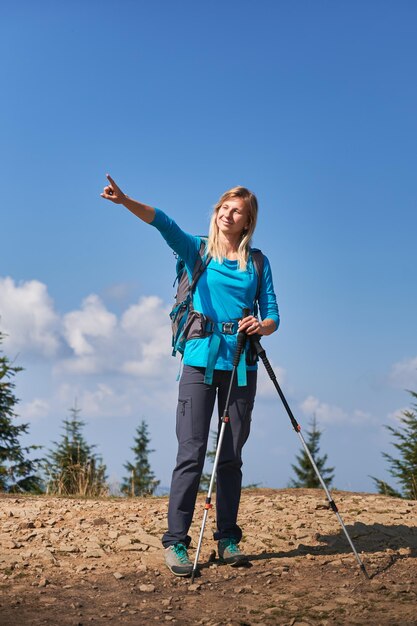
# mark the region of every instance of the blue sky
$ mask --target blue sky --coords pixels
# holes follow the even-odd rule
[[[411,403],[406,389],[417,390],[416,197],[417,86],[415,76],[417,7],[414,2],[246,1],[132,1],[40,2],[2,3],[1,74],[2,82],[0,164],[1,171],[0,330],[9,334],[2,348],[26,370],[16,378],[20,418],[30,423],[30,442],[48,446],[60,436],[62,422],[76,397],[90,442],[96,443],[114,481],[123,475],[123,463],[131,459],[132,434],[142,418],[148,422],[153,447],[152,466],[163,485],[168,485],[176,451],[174,423],[178,362],[170,357],[168,311],[173,298],[174,258],[155,230],[99,197],[108,171],[129,195],[165,210],[190,232],[205,234],[211,209],[223,191],[239,183],[253,189],[260,201],[260,217],[254,242],[271,261],[282,321],[280,331],[263,342],[289,402],[305,431],[314,413],[323,432],[321,446],[335,470],[337,488],[372,491],[371,475],[389,478],[381,452],[391,450],[384,424],[396,424],[396,414]],[[245,449],[244,481],[274,487],[287,486],[299,444],[274,389],[261,370],[251,437]]]

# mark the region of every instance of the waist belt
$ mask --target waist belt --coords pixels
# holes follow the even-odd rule
[[[214,367],[217,357],[221,340],[221,334],[230,335],[238,334],[238,322],[234,321],[228,322],[214,322],[210,320],[207,320],[206,327],[206,333],[211,334],[210,343],[204,381],[207,384],[212,384],[213,380]],[[245,351],[243,350],[238,363],[237,370],[237,376],[238,386],[247,386]]]
[[[238,321],[218,322],[214,322],[210,319],[206,319],[205,330],[205,334],[211,334],[217,330],[220,334],[232,335],[238,332]]]

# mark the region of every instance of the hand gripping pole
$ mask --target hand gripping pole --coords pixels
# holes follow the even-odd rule
[[[260,343],[259,336],[251,336],[250,339],[252,348],[261,359],[269,376],[271,379],[278,393],[290,419],[292,426],[299,437],[302,445],[307,456],[310,461],[319,481],[325,492],[331,508],[336,515],[339,522],[351,548],[360,567],[365,576],[370,579],[364,564],[360,558],[358,553],[348,533],[344,523],[339,513],[336,505],[330,494],[328,489],[320,473],[301,432],[301,428],[294,416],[278,383],[275,374],[263,348]]]
[[[201,529],[191,576],[191,583],[193,583],[198,565],[198,560],[205,528],[208,512],[212,508],[211,499],[222,444],[226,425],[229,421],[229,412],[230,398],[236,372],[239,362],[241,354],[243,351],[247,337],[245,332],[239,332],[237,336],[237,343],[233,361],[233,365],[225,406],[222,418],[222,423],[218,439],[211,477],[205,503],[203,518]],[[250,312],[249,308],[244,308],[242,315],[243,318],[248,316]]]

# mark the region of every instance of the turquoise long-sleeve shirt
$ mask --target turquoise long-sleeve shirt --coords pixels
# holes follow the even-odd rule
[[[206,269],[199,279],[193,297],[193,306],[195,310],[204,314],[217,323],[241,320],[243,308],[249,307],[252,313],[258,282],[257,274],[251,256],[249,256],[246,271],[240,271],[237,261],[225,259],[220,263],[211,259]],[[161,210],[156,209],[152,226],[156,227],[172,250],[184,260],[189,277],[191,276],[200,247],[201,238],[184,232],[176,223]],[[278,308],[269,261],[264,254],[264,263],[258,302],[261,319],[271,318],[275,323],[277,329],[280,321]],[[187,340],[184,355],[184,364],[199,367],[206,367],[208,358],[211,336]],[[236,347],[236,335],[221,334],[221,338],[214,369],[229,370],[233,369],[233,359]],[[256,369],[256,366],[248,366],[248,369]]]

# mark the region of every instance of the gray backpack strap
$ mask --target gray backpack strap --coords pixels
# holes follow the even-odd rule
[[[177,257],[177,277],[174,283],[178,280],[177,292],[175,297],[175,301],[170,313],[172,333],[172,353],[174,357],[177,351],[183,354],[186,341],[191,328],[198,333],[197,336],[204,336],[205,328],[205,316],[194,311],[192,299],[196,286],[197,282],[207,267],[212,257],[206,253],[206,238],[201,237],[199,250],[197,254],[192,273],[189,280],[187,271],[185,267],[183,259]]]
[[[189,292],[191,296],[194,292],[197,283],[199,279],[204,272],[208,265],[211,259],[211,255],[206,254],[206,249],[207,241],[205,238],[201,238],[201,242],[199,252],[197,256],[193,271],[189,288]]]

